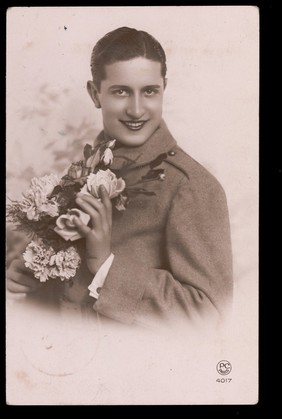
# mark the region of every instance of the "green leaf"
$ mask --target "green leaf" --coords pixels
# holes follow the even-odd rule
[[[93,172],[95,168],[99,163],[101,157],[100,150],[97,150],[96,154],[94,155],[96,156],[92,156],[91,159],[89,158],[86,163],[86,166],[91,168],[92,173]]]
[[[50,196],[50,198],[51,198],[56,195],[61,191],[62,191],[62,189],[61,185],[56,185],[53,190]]]
[[[161,154],[154,160],[150,163],[150,168],[153,169],[155,167],[160,165],[167,157],[167,153],[163,153]]]
[[[84,148],[83,155],[84,155],[84,159],[86,160],[90,157],[92,152],[92,148],[91,145],[87,144],[86,144]]]
[[[142,179],[149,179],[153,180],[154,179],[158,179],[160,174],[163,174],[164,173],[164,169],[154,169],[150,170],[145,176],[142,176]]]
[[[139,194],[142,194],[150,196],[156,196],[156,193],[152,191],[149,191],[143,188],[136,188],[128,190],[127,189],[127,193],[129,197],[131,196],[135,196]]]

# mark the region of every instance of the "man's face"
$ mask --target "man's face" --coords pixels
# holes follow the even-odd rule
[[[88,91],[96,106],[102,108],[103,121],[105,134],[112,138],[114,138],[124,145],[129,146],[139,146],[145,143],[158,127],[160,123],[162,115],[162,108],[164,88],[164,80],[161,74],[161,64],[157,62],[141,57],[126,61],[120,61],[105,66],[106,78],[101,82],[100,93],[96,88],[92,82],[88,82]]]

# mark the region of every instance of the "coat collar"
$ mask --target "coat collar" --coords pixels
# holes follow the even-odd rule
[[[166,153],[173,148],[176,144],[175,140],[170,133],[163,119],[159,127],[152,135],[143,145],[136,147],[130,147],[122,146],[118,148],[113,150],[114,159],[110,169],[117,170],[129,163],[129,159],[135,161],[134,167],[144,166],[156,158],[162,153]],[[97,136],[97,142],[104,141],[104,130]]]

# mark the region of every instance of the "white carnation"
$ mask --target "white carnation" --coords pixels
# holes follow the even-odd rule
[[[30,187],[24,195],[24,199],[21,203],[21,210],[26,213],[28,219],[38,221],[42,216],[47,215],[54,217],[59,214],[59,210],[58,205],[55,198],[48,198],[53,191],[54,187],[58,185],[60,181],[57,175],[53,174],[49,174],[39,178],[33,178],[31,181]]]
[[[63,281],[72,277],[75,276],[77,268],[78,268],[81,262],[80,256],[74,247],[70,247],[65,250],[62,250],[56,253],[51,246],[46,246],[41,239],[37,239],[29,243],[23,255],[25,262],[25,266],[29,268],[33,271],[35,277],[41,281],[39,282],[45,282],[50,278],[59,278]]]

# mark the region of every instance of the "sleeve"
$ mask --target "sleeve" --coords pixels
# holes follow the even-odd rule
[[[116,255],[98,299],[93,308],[101,314],[124,323],[134,323],[149,324],[152,318],[165,321],[174,320],[180,316],[186,321],[195,324],[206,322],[207,318],[220,318],[232,294],[232,262],[228,210],[224,191],[216,180],[210,181],[203,181],[201,185],[192,186],[186,176],[181,182],[169,210],[162,250],[165,262],[161,269],[149,267],[134,254],[129,256],[122,254]]]
[[[104,284],[104,283],[114,259],[114,256],[111,252],[111,254],[101,266],[95,275],[93,280],[89,286],[88,285],[88,290],[90,291],[89,295],[94,298],[97,299],[99,298],[99,288],[101,288]]]

